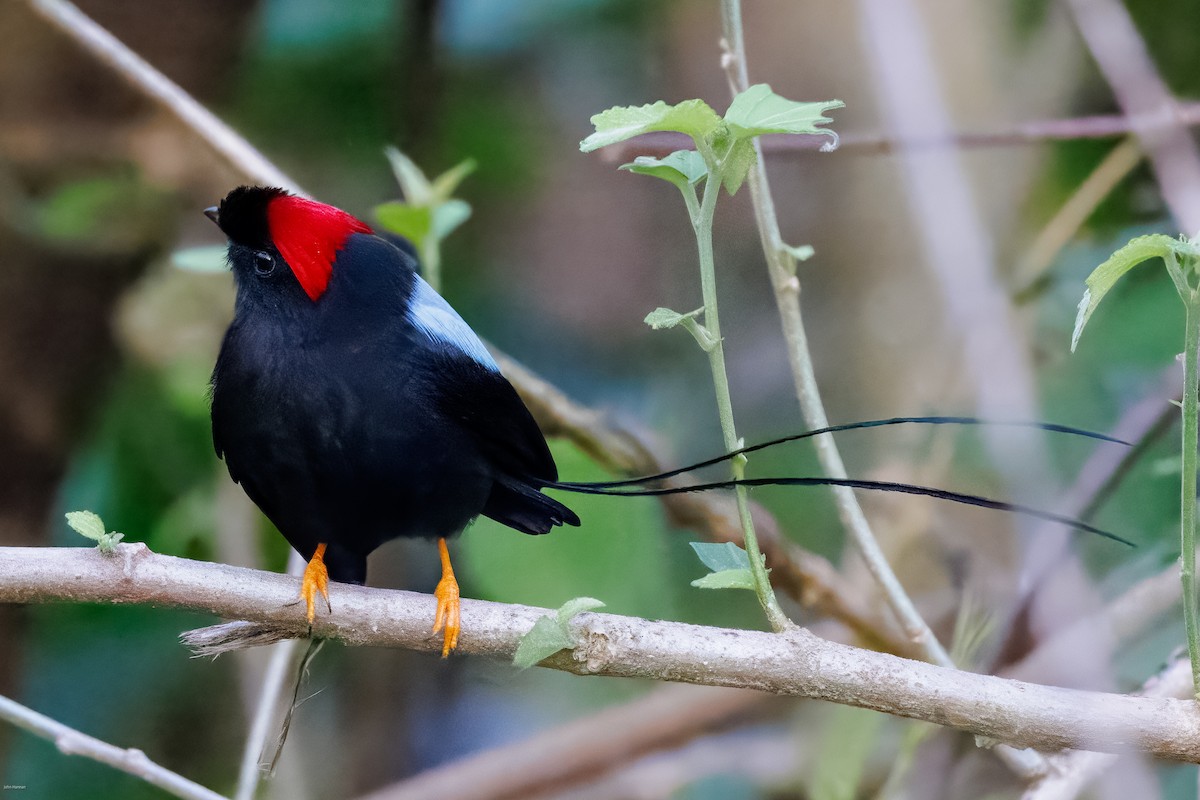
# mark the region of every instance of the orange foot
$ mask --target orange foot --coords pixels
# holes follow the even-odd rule
[[[460,590],[452,569],[445,538],[440,538],[438,544],[442,567],[443,575],[435,590],[435,596],[438,600],[435,620],[432,631],[436,634],[444,629],[442,657],[446,658],[457,645],[460,631]]]
[[[318,545],[303,574],[300,596],[306,603],[308,624],[312,624],[315,618],[315,598],[318,591],[325,600],[327,608],[331,613],[331,606],[328,593],[328,572],[323,559],[327,544]]]

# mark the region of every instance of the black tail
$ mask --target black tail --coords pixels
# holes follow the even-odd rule
[[[613,488],[601,484],[561,483],[545,482],[540,485],[544,488],[557,489],[574,493],[613,496],[660,496],[732,488],[739,486],[751,487],[768,486],[843,486],[860,489],[904,493],[931,497],[967,505],[1016,513],[1061,524],[1134,547],[1134,543],[1122,537],[1073,518],[1014,503],[946,490],[896,482],[820,477],[772,477],[722,481],[678,487],[652,488]]]
[[[553,484],[554,488],[568,490],[571,486],[588,487],[607,487],[611,488],[641,485],[673,477],[730,460],[740,455],[751,453],[789,442],[802,440],[825,434],[860,429],[910,424],[977,426],[983,425],[1031,428],[1077,436],[1129,446],[1129,442],[1101,433],[1053,423],[1016,421],[991,421],[972,417],[952,416],[920,416],[916,417],[898,417],[841,424],[795,434],[744,447],[704,461],[652,475],[615,481],[588,483],[561,482]]]
[[[718,457],[653,475],[617,481],[585,483],[541,481],[538,488],[556,489],[574,493],[613,496],[660,496],[738,487],[779,486],[842,486],[860,489],[903,493],[931,497],[967,505],[1015,513],[1060,524],[1134,547],[1133,542],[1080,520],[1027,506],[953,491],[895,482],[819,477],[778,477],[729,480],[678,487],[636,488],[729,460],[739,455],[756,451],[784,443],[840,431],[905,424],[1003,425],[1033,428],[1111,442],[1129,446],[1128,442],[1103,434],[1067,426],[1037,422],[993,422],[970,417],[933,416],[929,417],[901,417],[844,424],[805,432],[741,448]]]

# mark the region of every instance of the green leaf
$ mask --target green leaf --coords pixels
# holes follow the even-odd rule
[[[92,511],[74,511],[65,513],[66,519],[69,526],[81,535],[97,542],[108,533],[100,517]]]
[[[754,591],[755,587],[752,572],[747,568],[739,568],[711,572],[698,579],[692,581],[691,585],[696,588],[717,589],[744,589]]]
[[[433,228],[433,213],[429,207],[413,205],[400,202],[387,202],[375,207],[375,214],[381,226],[391,232],[402,236],[416,243],[423,241]]]
[[[571,634],[569,626],[572,618],[581,613],[603,607],[604,603],[594,598],[586,597],[577,597],[564,603],[555,613],[555,617],[545,616],[538,619],[528,633],[523,636],[514,655],[513,664],[520,669],[525,669],[564,649],[572,649],[576,646]]]
[[[97,542],[98,549],[105,554],[109,554],[113,552],[116,546],[123,538],[123,534],[116,532],[107,532],[105,527],[100,517],[91,511],[74,511],[65,513],[66,519],[69,526],[82,536]]]
[[[757,154],[751,138],[735,139],[729,152],[724,158],[721,168],[722,183],[727,192],[731,195],[735,195],[757,160]]]
[[[443,201],[433,208],[430,226],[431,232],[439,239],[443,239],[469,219],[472,212],[470,205],[463,200],[451,198]]]
[[[749,138],[769,133],[822,134],[829,136],[833,140],[821,149],[831,150],[837,147],[838,137],[834,131],[819,127],[833,120],[823,115],[826,111],[843,107],[844,103],[839,100],[806,103],[789,100],[778,95],[766,84],[755,84],[737,95],[725,115],[725,120],[736,138]]]
[[[596,131],[580,143],[581,151],[588,152],[650,132],[659,131],[675,131],[691,136],[694,140],[703,141],[720,129],[723,123],[720,117],[703,100],[693,99],[674,105],[669,105],[663,101],[641,106],[619,106],[608,109],[590,117]]]
[[[644,322],[653,329],[660,330],[673,328],[683,323],[685,319],[694,318],[703,313],[703,307],[684,314],[663,307],[659,307],[645,317]]]
[[[749,570],[751,566],[748,555],[743,548],[731,542],[716,543],[702,542],[689,542],[691,546],[702,563],[714,572],[743,569]]]
[[[695,310],[686,314],[681,314],[670,309],[660,307],[648,314],[644,321],[648,325],[653,329],[658,330],[682,326],[689,332],[705,352],[710,352],[715,347],[719,340],[705,327],[694,319],[703,312],[703,308]]]
[[[171,262],[174,267],[187,271],[201,273],[223,273],[228,272],[227,251],[227,245],[213,245],[188,248],[174,251],[171,255]]]
[[[669,181],[682,190],[685,186],[695,185],[708,176],[708,170],[703,158],[696,150],[678,150],[661,159],[645,156],[637,157],[633,162],[622,165],[620,169]]]
[[[1118,250],[1092,272],[1086,280],[1086,289],[1079,305],[1071,342],[1071,351],[1075,350],[1085,325],[1101,301],[1124,274],[1134,267],[1147,260],[1158,257],[1168,260],[1176,253],[1194,256],[1195,247],[1187,242],[1177,240],[1164,234],[1154,234],[1135,238]]]
[[[564,649],[570,649],[575,645],[553,617],[543,616],[537,620],[531,630],[523,636],[514,655],[513,664],[520,669],[525,669]]]
[[[390,146],[385,148],[385,152],[407,203],[416,206],[426,206],[434,204],[436,200],[432,186],[421,169],[407,156],[397,148]]]
[[[814,248],[810,245],[804,245],[794,246],[784,244],[783,249],[790,255],[798,261],[806,261],[813,257],[815,253]]]
[[[466,159],[434,180],[432,187],[432,192],[435,197],[442,201],[450,199],[458,187],[465,178],[475,171],[477,164],[473,159]]]
[[[578,597],[568,601],[556,611],[556,620],[566,633],[571,619],[579,614],[604,607],[605,603],[594,598],[588,597]]]

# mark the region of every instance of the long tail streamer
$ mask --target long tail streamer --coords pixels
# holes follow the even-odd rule
[[[685,486],[645,488],[645,484],[658,482],[733,459],[738,456],[786,443],[810,438],[827,433],[905,424],[1000,425],[1031,428],[1077,436],[1129,446],[1128,442],[1104,434],[1068,426],[1039,422],[997,422],[970,417],[930,416],[926,417],[900,417],[843,424],[796,434],[741,448],[714,458],[652,475],[623,480],[602,482],[539,482],[541,487],[574,493],[610,496],[661,496],[742,487],[781,486],[842,486],[857,489],[911,494],[994,510],[1009,512],[1060,524],[1134,547],[1134,542],[1074,518],[1024,505],[953,491],[904,483],[847,478],[815,477],[772,477],[717,481]]]

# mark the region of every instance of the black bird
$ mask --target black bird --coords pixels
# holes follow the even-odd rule
[[[213,442],[233,478],[308,562],[302,585],[310,623],[317,591],[327,598],[326,580],[363,584],[368,554],[391,537],[410,536],[437,538],[444,572],[436,591],[438,606],[435,632],[445,627],[444,655],[457,645],[459,594],[445,542],[480,514],[529,534],[544,534],[559,524],[579,525],[574,512],[538,490],[539,483],[558,479],[555,464],[537,424],[484,346],[458,314],[417,274],[413,258],[346,212],[274,189],[243,187],[233,190],[211,214],[229,239],[229,261],[237,283],[236,315],[225,336],[212,379]]]
[[[226,333],[212,378],[213,442],[233,478],[307,561],[301,592],[311,624],[318,592],[328,604],[327,580],[363,584],[368,554],[384,542],[401,536],[437,539],[442,566],[434,633],[444,630],[443,657],[455,648],[459,633],[459,592],[445,542],[481,514],[527,534],[545,534],[558,525],[579,525],[577,514],[540,490],[550,488],[583,493],[652,495],[733,486],[733,480],[682,488],[636,488],[650,482],[734,457],[735,453],[655,476],[597,484],[559,483],[555,464],[536,422],[472,329],[419,275],[411,251],[374,234],[369,226],[344,211],[273,188],[239,187],[206,213],[229,238],[228,259],[237,283],[235,318]],[[1012,504],[936,489],[867,481],[818,478],[763,478],[741,481],[742,485],[840,485],[916,493],[992,508],[1025,512],[1112,537],[1084,523]],[[855,423],[827,430],[916,422],[979,423],[972,418],[926,417]],[[811,431],[737,451],[745,452],[823,432]],[[1031,423],[1052,430],[1109,438],[1067,427]]]

